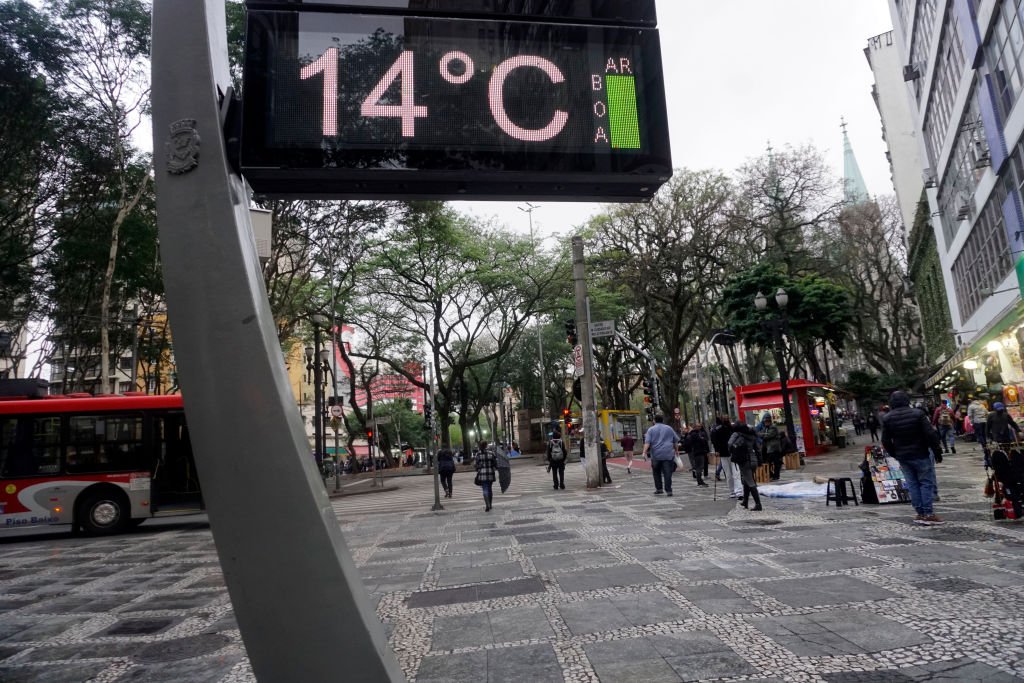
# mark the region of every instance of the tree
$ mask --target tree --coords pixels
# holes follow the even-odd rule
[[[75,58],[67,60],[66,82],[71,92],[80,99],[92,120],[96,136],[94,150],[106,164],[106,174],[95,176],[102,179],[103,185],[95,188],[114,209],[109,225],[108,254],[101,280],[99,311],[100,358],[101,370],[99,385],[101,393],[111,393],[108,380],[111,347],[110,332],[113,296],[121,228],[136,209],[148,190],[151,182],[151,173],[136,173],[139,164],[145,161],[131,143],[131,136],[146,114],[149,100],[148,54],[150,45],[150,8],[140,0],[59,0],[52,8],[69,41]]]
[[[843,287],[815,273],[790,276],[774,263],[764,262],[733,277],[725,287],[722,303],[723,314],[729,327],[750,347],[771,348],[773,343],[772,333],[762,328],[761,322],[767,318],[785,315],[790,323],[786,351],[798,372],[801,368],[817,381],[825,381],[825,374],[817,357],[816,346],[827,344],[841,355],[853,317],[849,302],[849,292]],[[782,287],[789,296],[787,308],[781,312],[774,299],[774,295]],[[754,300],[759,291],[768,297],[768,310],[764,312],[755,309]]]
[[[449,412],[457,409],[461,428],[466,434],[469,415],[469,391],[467,369],[504,357],[549,296],[549,291],[566,280],[566,268],[534,254],[528,241],[470,221],[439,203],[414,203],[381,240],[372,244],[363,274],[362,297],[379,299],[392,318],[399,334],[427,345],[438,379],[438,414],[442,435],[448,435]],[[423,383],[404,370],[402,361],[384,356],[374,356],[422,387]]]
[[[839,220],[840,240],[834,254],[835,272],[851,293],[850,303],[855,312],[852,323],[852,335],[867,364],[878,373],[889,374],[917,373],[921,371],[921,325],[918,311],[911,299],[905,284],[907,256],[901,214],[893,196],[876,201],[859,203],[844,209]]]
[[[817,267],[834,243],[834,225],[843,203],[843,182],[832,174],[820,152],[810,145],[797,148],[789,146],[779,152],[771,150],[740,168],[738,172],[739,195],[736,205],[736,220],[750,227],[758,237],[751,252],[780,266],[785,273],[792,275]]]
[[[666,412],[677,407],[685,368],[696,354],[711,325],[716,288],[720,287],[731,267],[729,256],[734,238],[731,229],[733,189],[729,180],[717,171],[678,171],[649,204],[622,205],[592,220],[590,230],[594,238],[594,271],[605,281],[624,283],[631,293],[631,305],[642,313],[633,319],[635,326],[629,332],[636,342],[654,350],[665,369],[662,381]]]

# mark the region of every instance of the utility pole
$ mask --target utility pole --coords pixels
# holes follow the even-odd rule
[[[543,348],[542,331],[542,327],[539,317],[537,321],[538,355],[540,374],[541,404],[541,442],[545,443],[547,439],[548,412],[547,409],[544,352]],[[530,235],[531,247],[534,254],[536,253],[536,243],[534,237],[534,230],[532,218],[533,211],[539,207],[529,202],[525,202],[526,208],[516,207],[528,215]]]
[[[431,511],[439,511],[444,509],[440,499],[439,472],[439,464],[437,458],[437,450],[435,441],[436,425],[437,420],[435,412],[433,378],[433,367],[432,362],[427,362],[427,402],[431,418],[428,433],[428,446],[427,450],[429,462],[432,463],[433,471],[434,502]]]
[[[583,375],[581,379],[581,403],[585,443],[587,488],[600,488],[602,480],[595,397],[592,346],[587,309],[587,291],[585,274],[583,238],[575,235],[572,239],[572,256],[578,338],[583,350]]]

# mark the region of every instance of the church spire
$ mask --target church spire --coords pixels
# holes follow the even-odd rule
[[[847,123],[841,118],[841,128],[843,136],[844,158],[844,201],[853,204],[869,200],[869,195],[847,134]]]

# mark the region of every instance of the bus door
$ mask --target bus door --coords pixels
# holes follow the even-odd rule
[[[199,511],[204,508],[194,459],[183,411],[153,414],[154,450],[157,458],[153,470],[151,505],[153,512],[165,515]]]

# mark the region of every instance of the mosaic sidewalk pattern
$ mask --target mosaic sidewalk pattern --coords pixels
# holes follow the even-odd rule
[[[767,500],[765,513],[746,512],[679,477],[674,498],[654,497],[647,477],[631,477],[613,490],[533,493],[496,505],[494,511],[403,512],[343,517],[342,528],[404,672],[414,681],[648,682],[673,681],[1024,681],[1024,527],[989,521],[980,491],[980,471],[965,458],[939,467],[943,498],[936,511],[952,521],[942,528],[912,526],[906,506],[824,507],[824,502]],[[0,681],[254,681],[223,585],[209,530],[192,523],[109,539],[54,538],[0,544]]]

